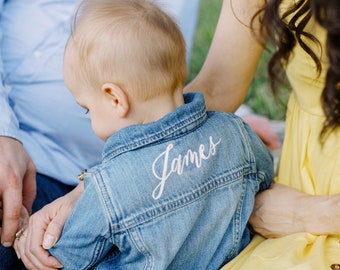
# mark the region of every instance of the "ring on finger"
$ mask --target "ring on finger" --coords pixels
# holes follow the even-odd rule
[[[24,233],[25,229],[23,228],[21,228],[15,235],[15,237],[18,241],[20,238],[20,237],[24,235]]]

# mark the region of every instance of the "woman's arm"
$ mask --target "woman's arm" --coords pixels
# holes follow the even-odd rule
[[[258,32],[254,32],[259,28],[259,23],[255,19],[253,26],[254,31],[250,27],[252,18],[256,12],[263,3],[263,0],[224,0],[212,43],[203,67],[195,79],[185,88],[185,92],[204,92],[208,110],[217,110],[230,112],[234,112],[242,103],[247,93],[257,67],[258,62],[263,52],[263,48],[255,37]],[[280,139],[277,133],[271,127],[267,118],[259,116],[255,114],[253,114],[242,117],[255,131],[271,150],[278,149],[281,145]]]
[[[256,39],[250,27],[251,18],[263,3],[263,0],[224,0],[212,43],[206,59],[201,70],[195,79],[185,88],[185,92],[203,92],[205,96],[208,109],[233,112],[242,104],[254,75],[259,60],[264,49]],[[254,28],[258,28],[258,23],[254,23]]]
[[[340,218],[339,214],[340,204],[340,195],[322,196],[316,196],[308,195],[292,188],[276,183],[271,188],[260,193],[256,196],[256,200],[253,212],[250,219],[250,223],[256,232],[268,238],[280,237],[286,235],[298,232],[307,232],[318,235],[323,234],[340,234]]]

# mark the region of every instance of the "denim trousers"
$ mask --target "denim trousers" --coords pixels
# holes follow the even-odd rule
[[[71,191],[75,187],[66,185],[56,180],[44,175],[37,174],[36,178],[37,186],[37,195],[32,208],[32,213],[36,212],[49,203]],[[15,252],[13,248],[6,248],[0,245],[0,270],[19,270],[26,269],[22,263],[17,257]]]

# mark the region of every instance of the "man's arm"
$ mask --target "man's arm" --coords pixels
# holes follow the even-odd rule
[[[20,224],[20,218],[23,206],[30,211],[35,195],[36,190],[35,185],[35,166],[19,141],[18,122],[8,102],[8,93],[3,84],[3,69],[2,54],[0,51],[0,74],[1,78],[0,87],[0,154],[0,195],[1,209],[0,213],[1,229],[1,243],[6,247],[11,246],[14,239],[15,233],[18,229]],[[0,1],[0,14],[2,14],[4,1]],[[0,31],[0,43],[3,35]]]

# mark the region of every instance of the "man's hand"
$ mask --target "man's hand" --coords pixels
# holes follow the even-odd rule
[[[20,225],[20,218],[23,218],[22,213],[22,208],[23,206],[30,212],[36,193],[36,170],[34,164],[19,141],[8,137],[0,136],[0,193],[1,209],[0,213],[1,229],[1,243],[6,247],[11,246],[14,240],[17,231]]]

